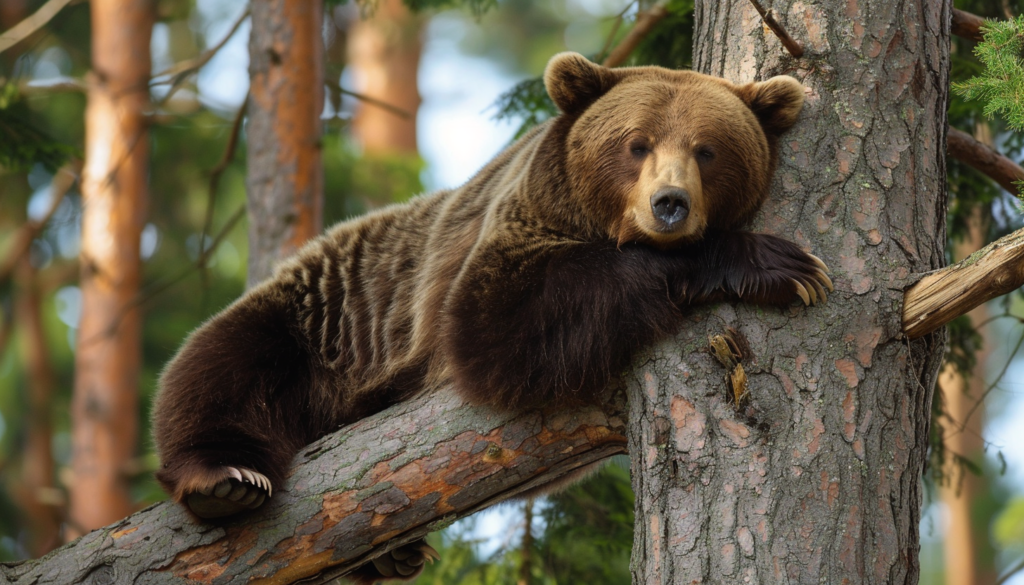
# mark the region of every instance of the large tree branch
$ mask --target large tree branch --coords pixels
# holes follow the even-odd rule
[[[980,30],[981,25],[985,22],[985,18],[957,9],[952,9],[951,33],[956,36],[972,40],[979,41],[983,40],[983,36]]]
[[[949,155],[963,162],[989,177],[1011,193],[1018,193],[1018,187],[1015,182],[1024,180],[1024,170],[1016,163],[1000,153],[990,146],[983,143],[963,131],[950,127],[947,133],[947,151]]]
[[[325,583],[386,551],[422,537],[466,515],[626,450],[623,397],[618,396],[603,407],[574,408],[563,412],[506,414],[489,409],[464,405],[448,391],[400,404],[343,429],[305,448],[297,457],[286,485],[256,513],[219,527],[198,524],[188,518],[181,507],[170,503],[156,504],[117,523],[91,533],[36,561],[0,564],[0,582],[44,584],[103,583],[180,583],[183,578],[198,582],[284,584],[303,579],[303,583]]]
[[[926,275],[905,292],[903,315],[903,331],[912,339],[929,333],[987,301],[1010,292],[1024,285],[1024,230],[1020,230],[994,242],[962,261]],[[1010,192],[1016,193],[1018,189],[1014,182],[1024,180],[1024,169],[1008,158],[964,132],[948,127],[947,140],[948,154],[988,176]]]
[[[927,274],[904,293],[903,328],[906,335],[912,339],[928,334],[984,302],[1008,293],[1024,285],[1024,228],[1004,237],[992,243],[958,263]]]

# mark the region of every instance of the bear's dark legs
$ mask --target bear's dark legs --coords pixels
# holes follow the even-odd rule
[[[413,580],[422,572],[426,562],[432,562],[440,558],[438,552],[425,541],[421,539],[394,549],[366,563],[355,570],[345,575],[345,578],[358,585],[369,585],[384,580]]]
[[[456,388],[473,402],[497,404],[505,408],[542,404],[549,401],[570,402],[585,401],[606,387],[612,376],[620,372],[637,349],[679,329],[684,306],[732,298],[762,304],[786,304],[799,297],[809,304],[831,288],[824,264],[792,243],[773,236],[740,232],[712,234],[703,240],[668,251],[632,244],[617,246],[612,242],[566,244],[539,251],[524,245],[483,249],[465,270],[446,307],[449,319],[444,337],[452,361]]]
[[[295,319],[289,312],[287,299],[256,291],[209,321],[196,331],[164,372],[154,417],[154,435],[162,466],[156,477],[170,494],[200,518],[217,518],[259,506],[283,480],[293,455],[321,431],[308,407],[311,386],[307,353],[293,332]]]

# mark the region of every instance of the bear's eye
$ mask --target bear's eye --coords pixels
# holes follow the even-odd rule
[[[630,144],[630,151],[633,156],[638,159],[646,157],[650,152],[650,147],[646,142],[642,141],[635,141]]]
[[[711,147],[704,146],[697,149],[697,157],[700,162],[709,162],[715,159],[715,154]]]

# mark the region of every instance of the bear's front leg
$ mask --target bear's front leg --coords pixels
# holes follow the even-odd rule
[[[746,232],[721,232],[709,235],[700,242],[680,249],[677,253],[685,256],[686,269],[676,272],[673,282],[675,292],[683,303],[700,303],[731,298],[762,305],[785,305],[799,297],[806,306],[827,300],[827,292],[835,290],[828,274],[829,269],[821,259],[804,251],[793,242],[771,235]]]

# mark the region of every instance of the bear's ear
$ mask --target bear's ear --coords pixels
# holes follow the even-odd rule
[[[561,111],[568,114],[579,113],[609,90],[615,83],[617,76],[609,69],[593,63],[580,54],[572,52],[563,52],[552,57],[545,70],[544,81],[548,94]]]
[[[765,132],[771,135],[777,135],[784,132],[794,125],[804,102],[804,87],[792,77],[786,76],[777,76],[763,82],[751,83],[737,87],[737,93],[753,112],[760,122]]]

